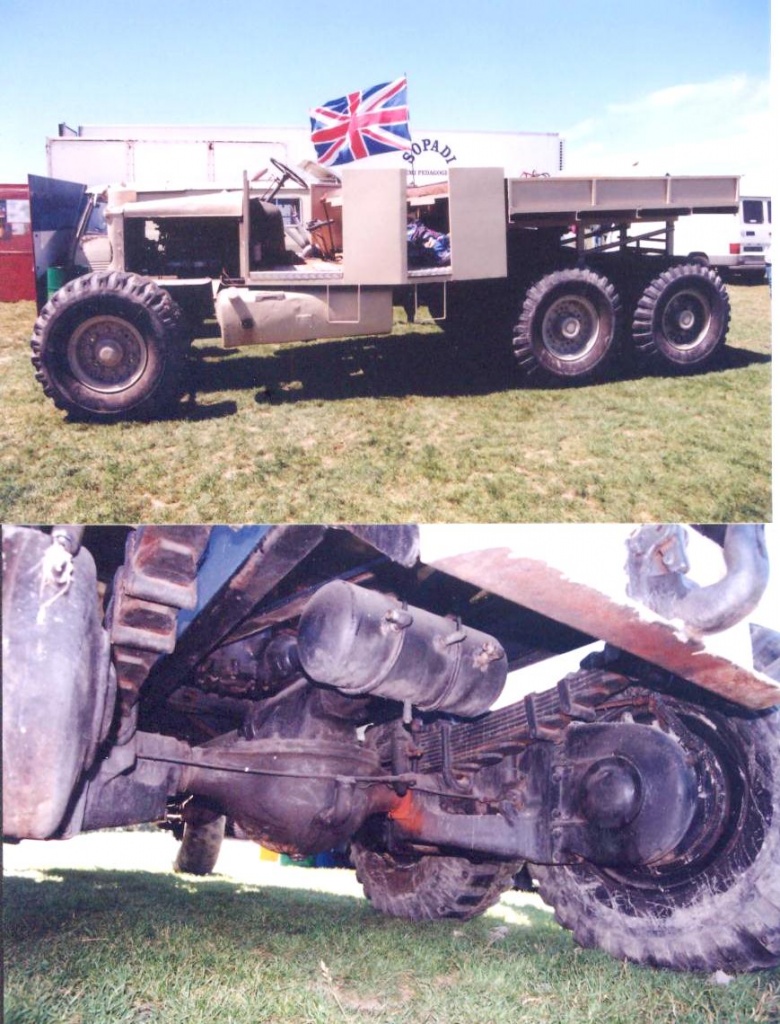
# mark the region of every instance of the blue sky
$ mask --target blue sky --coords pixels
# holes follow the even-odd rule
[[[567,140],[566,170],[571,173],[741,173],[763,181],[769,175],[769,0],[483,0],[364,2],[295,0],[288,4],[221,2],[217,0],[134,0],[99,5],[78,0],[0,0],[4,49],[0,72],[0,180],[23,181],[28,172],[45,173],[45,140],[62,120],[71,125],[116,124],[307,125],[308,108],[340,94],[408,74],[412,128],[558,132]]]

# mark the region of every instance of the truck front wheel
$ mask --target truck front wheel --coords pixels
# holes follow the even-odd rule
[[[730,305],[727,292],[720,278],[713,269],[697,263],[689,263],[668,269],[649,284],[637,304],[632,323],[632,342],[640,365],[651,366],[659,363],[680,372],[703,368],[725,344],[730,318]]]
[[[699,774],[699,806],[689,831],[676,849],[658,864],[631,868],[612,868],[586,863],[557,866],[528,865],[544,899],[554,907],[559,923],[572,930],[580,945],[601,948],[619,958],[678,970],[709,971],[747,971],[780,965],[780,709],[752,714],[725,704],[703,707],[686,701],[665,699],[668,720]],[[654,705],[649,701],[644,716],[651,725]]]
[[[526,376],[558,381],[593,378],[607,368],[615,349],[620,307],[617,292],[607,279],[587,269],[573,268],[548,274],[528,289],[513,337],[514,355],[521,370]]]
[[[83,808],[77,799],[110,728],[115,712],[116,676],[110,661],[109,637],[100,620],[96,564],[86,547],[72,556],[46,533],[26,527],[2,526],[3,745],[2,750],[3,833],[8,838],[50,839],[69,827],[78,832]]]
[[[46,395],[75,418],[114,419],[132,412],[136,414],[153,412],[180,393],[183,386],[183,364],[186,347],[181,310],[168,294],[154,282],[138,275],[116,272],[95,272],[73,280],[52,296],[37,319],[31,341],[33,367]]]

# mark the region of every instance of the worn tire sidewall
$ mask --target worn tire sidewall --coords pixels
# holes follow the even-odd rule
[[[174,341],[170,334],[170,325],[159,311],[160,307],[169,311],[173,304],[157,286],[128,275],[114,275],[113,281],[77,279],[50,300],[37,321],[33,341],[38,343],[37,348],[42,370],[57,402],[76,415],[95,415],[105,418],[124,415],[153,400],[163,379]],[[72,332],[84,321],[97,316],[115,316],[127,321],[141,334],[145,345],[146,366],[140,378],[123,390],[111,393],[101,393],[78,380],[68,362],[67,349]]]
[[[529,288],[516,332],[516,354],[522,364],[522,351],[529,352],[547,379],[560,383],[586,382],[605,371],[617,349],[619,318],[619,309],[616,296],[612,299],[612,288],[607,279],[588,271],[575,278],[572,271],[555,273]],[[551,306],[567,295],[579,296],[592,304],[596,312],[598,323],[596,339],[586,352],[573,359],[561,359],[549,350],[542,337],[542,322]],[[524,335],[518,344],[520,333]]]
[[[601,947],[615,956],[657,966],[691,970],[731,969],[740,971],[769,966],[757,952],[752,935],[761,935],[775,962],[780,963],[780,759],[780,709],[753,719],[732,719],[732,729],[743,741],[753,824],[765,812],[758,807],[759,795],[772,810],[759,851],[750,860],[744,851],[750,829],[739,831],[737,847],[687,885],[685,904],[669,907],[659,889],[659,912],[655,917],[648,913],[627,914],[612,900],[602,901],[591,894],[599,884],[599,872],[587,865],[572,867],[531,866],[543,897],[554,906],[558,922],[571,929],[581,945]],[[750,861],[740,865],[740,858]]]
[[[673,268],[650,285],[659,288],[659,294],[655,300],[650,326],[650,337],[645,341],[651,341],[657,355],[667,365],[682,370],[698,368],[711,359],[724,343],[730,316],[728,299],[724,286],[715,272],[698,264],[691,264],[683,268]],[[693,288],[709,308],[709,323],[703,336],[691,348],[681,348],[667,339],[663,329],[663,316],[671,301],[681,293]]]

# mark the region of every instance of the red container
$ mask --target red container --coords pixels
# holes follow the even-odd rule
[[[30,217],[28,185],[0,184],[0,301],[6,302],[35,299],[34,260]]]

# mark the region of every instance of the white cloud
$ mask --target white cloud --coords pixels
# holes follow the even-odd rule
[[[637,98],[632,102],[607,106],[601,116],[578,123],[570,133],[563,133],[567,141],[567,172],[574,174],[739,174],[749,179],[743,185],[753,191],[768,192],[773,159],[770,155],[771,124],[768,81],[737,75],[702,83],[673,85]]]
[[[714,80],[710,82],[680,84],[657,90],[629,103],[608,105],[608,112],[618,114],[632,114],[660,111],[668,112],[671,110],[698,105],[729,101],[745,95],[750,89],[748,77],[742,74]]]

